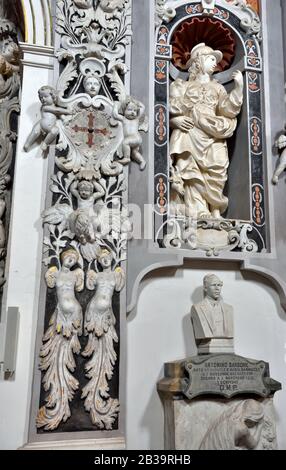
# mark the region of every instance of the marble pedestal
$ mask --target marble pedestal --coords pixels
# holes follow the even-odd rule
[[[233,353],[234,351],[234,342],[233,338],[212,338],[212,339],[198,342],[198,353],[201,354],[218,354],[222,352],[225,353]]]
[[[273,450],[277,449],[277,443],[273,397],[275,392],[281,388],[281,384],[270,378],[268,364],[263,361],[257,361],[230,354],[212,354],[205,356],[198,356],[183,360],[165,364],[165,377],[156,385],[164,407],[164,420],[165,450],[234,450],[238,449]]]

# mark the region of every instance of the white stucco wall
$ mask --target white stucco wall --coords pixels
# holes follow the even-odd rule
[[[255,277],[244,279],[241,273],[235,270],[215,270],[211,265],[206,265],[206,269],[182,269],[157,272],[155,276],[143,282],[136,312],[128,318],[127,412],[127,449],[163,449],[163,409],[156,390],[156,382],[163,377],[163,363],[180,359],[196,353],[189,314],[192,303],[202,299],[202,277],[209,272],[215,272],[224,282],[223,296],[225,302],[233,305],[235,324],[235,352],[246,357],[269,361],[271,377],[281,382],[284,389],[275,395],[275,404],[277,415],[277,429],[280,449],[286,449],[286,314],[280,306],[277,292],[261,278]]]

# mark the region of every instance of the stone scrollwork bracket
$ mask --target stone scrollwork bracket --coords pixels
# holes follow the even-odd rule
[[[258,247],[255,241],[248,238],[248,233],[252,232],[253,228],[250,224],[237,221],[219,220],[207,220],[185,219],[178,219],[174,218],[168,220],[165,224],[172,230],[163,237],[162,245],[167,248],[188,248],[194,250],[201,250],[205,252],[207,256],[218,256],[220,253],[232,251],[237,248],[243,252],[254,253],[258,251]]]

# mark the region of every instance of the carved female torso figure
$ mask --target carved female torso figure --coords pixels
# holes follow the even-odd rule
[[[49,268],[45,276],[48,288],[56,288],[57,300],[57,305],[49,321],[49,325],[43,337],[43,342],[40,353],[40,368],[44,373],[43,382],[45,391],[49,393],[45,399],[46,404],[39,409],[36,422],[38,428],[44,427],[45,430],[55,430],[61,422],[65,422],[71,415],[69,404],[79,386],[79,382],[72,374],[76,365],[73,355],[79,353],[81,347],[78,338],[82,333],[82,308],[75,295],[75,291],[80,292],[84,287],[84,271],[79,268],[73,269],[79,260],[78,252],[71,248],[62,252],[60,269],[54,266]]]
[[[97,304],[102,307],[105,308],[109,308],[111,305],[111,294],[113,294],[116,284],[116,277],[114,272],[112,276],[111,277],[111,273],[107,272],[98,273],[97,278],[96,284],[97,286],[97,291],[94,297],[95,298],[97,299]]]
[[[79,268],[72,270],[70,269],[76,264],[78,257],[77,253],[73,250],[68,250],[62,254],[62,266],[60,270],[55,267],[51,267],[46,274],[46,281],[49,288],[56,287],[57,297],[57,306],[55,311],[56,319],[56,328],[58,333],[62,332],[63,336],[69,337],[74,333],[81,334],[82,320],[82,308],[75,296],[75,291],[80,292],[84,287],[84,272]]]
[[[102,272],[89,271],[87,279],[87,287],[91,290],[95,288],[96,290],[94,295],[88,304],[85,317],[85,328],[86,332],[95,331],[96,335],[100,337],[107,332],[110,326],[115,324],[115,319],[112,307],[112,298],[115,291],[119,292],[123,288],[125,280],[124,273],[121,268],[117,268],[114,272],[111,268],[112,256],[107,250],[103,250],[99,258],[99,262],[103,268]]]
[[[171,126],[173,130],[170,143],[170,153],[172,161],[171,174],[171,204],[174,212],[197,217],[207,217],[220,218],[228,206],[228,199],[223,193],[224,187],[227,180],[227,170],[229,162],[226,139],[232,136],[236,128],[237,123],[236,118],[240,111],[243,98],[243,79],[240,72],[234,73],[235,88],[229,95],[221,84],[210,78],[222,56],[221,51],[214,51],[203,43],[198,45],[192,50],[189,70],[190,74],[188,82],[178,78],[171,84],[170,95]]]

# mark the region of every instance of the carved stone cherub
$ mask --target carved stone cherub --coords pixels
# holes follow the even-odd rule
[[[42,150],[46,151],[51,144],[55,141],[59,133],[59,129],[57,123],[58,118],[62,115],[72,115],[73,111],[69,109],[58,106],[57,101],[57,92],[52,86],[44,86],[39,89],[39,98],[42,104],[41,109],[41,118],[34,126],[24,145],[24,149],[27,153],[33,144],[40,136],[44,136],[44,140],[41,146]]]
[[[278,183],[279,177],[286,168],[286,134],[284,134],[279,137],[275,144],[278,149],[283,151],[280,153],[279,163],[276,169],[272,178],[272,183],[276,185]]]
[[[70,229],[75,233],[81,244],[92,243],[95,241],[95,224],[96,214],[94,210],[94,203],[105,195],[105,190],[101,183],[96,181],[89,181],[84,179],[80,180],[76,179],[72,184],[70,190],[77,200],[77,209],[70,215],[69,220]]]
[[[167,4],[166,0],[156,0],[155,8],[156,14],[155,19],[156,23],[156,27],[159,27],[163,21],[168,22],[170,22],[172,18],[173,19],[176,14],[176,12],[174,8],[165,5]]]
[[[120,163],[125,164],[129,163],[131,159],[139,164],[140,170],[144,170],[146,166],[146,162],[140,150],[142,139],[139,130],[147,131],[147,121],[145,117],[145,105],[132,97],[127,97],[123,103],[115,102],[113,110],[113,118],[123,123],[123,128],[124,137],[123,144],[123,158]]]

